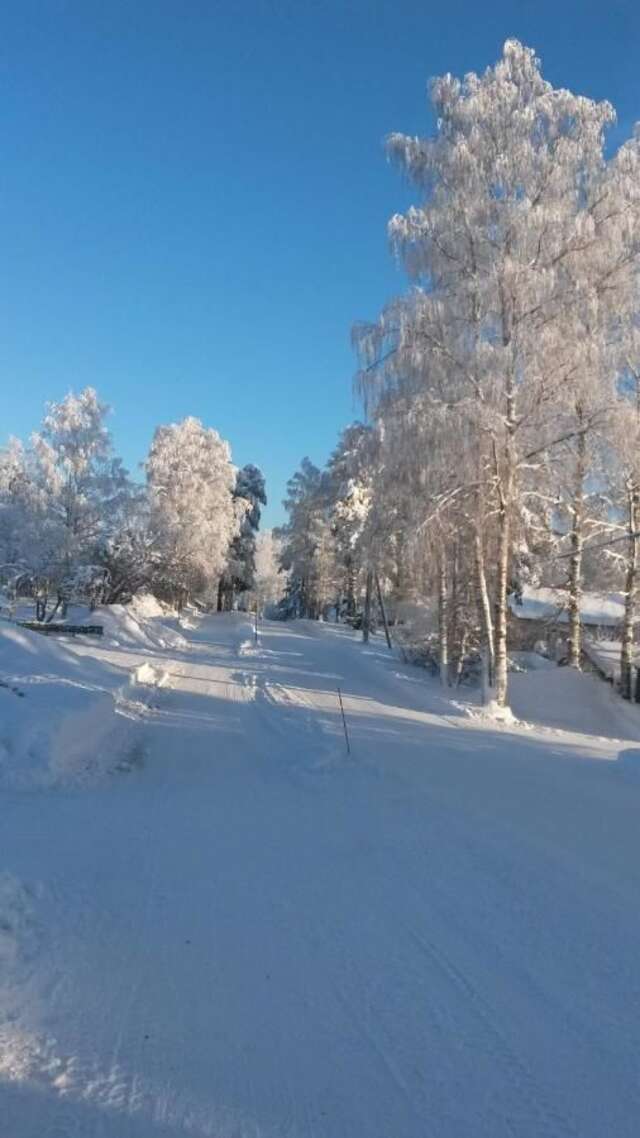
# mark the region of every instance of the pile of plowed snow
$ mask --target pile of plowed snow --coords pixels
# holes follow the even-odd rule
[[[94,613],[95,622],[103,626],[105,636],[111,644],[150,650],[168,647],[182,649],[187,648],[187,642],[178,629],[178,620],[174,611],[163,605],[152,596],[147,594],[141,594],[126,605],[116,604],[102,607]]]
[[[0,626],[0,784],[21,788],[81,784],[129,763],[136,746],[131,720],[119,714],[114,689],[114,679],[104,664],[74,655],[64,642],[3,622]]]

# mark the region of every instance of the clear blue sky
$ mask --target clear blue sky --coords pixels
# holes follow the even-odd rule
[[[0,370],[2,388],[0,436],[28,434],[39,422],[44,402],[91,383],[114,408],[111,424],[118,450],[133,471],[144,456],[155,425],[194,414],[229,438],[236,463],[255,462],[266,472],[270,501],[267,522],[280,521],[284,484],[304,454],[323,464],[341,427],[358,415],[350,389],[354,366],[349,337],[353,320],[370,317],[404,284],[387,251],[386,221],[409,201],[407,189],[384,159],[382,141],[390,130],[424,132],[430,128],[424,89],[429,75],[482,69],[498,57],[503,39],[514,35],[537,49],[549,80],[615,103],[623,135],[640,115],[640,4],[635,0],[593,3],[588,0],[449,0],[437,3],[391,0],[5,0],[0,17]]]

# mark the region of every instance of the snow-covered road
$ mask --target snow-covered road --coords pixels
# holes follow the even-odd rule
[[[456,712],[433,683],[390,658],[376,642],[366,649],[345,629],[308,624],[266,624],[256,647],[248,621],[231,616],[207,618],[191,633],[191,649],[155,653],[170,680],[149,717],[144,767],[89,790],[3,794],[0,900],[19,932],[17,945],[0,937],[0,963],[11,977],[1,1028],[0,1134],[5,1138],[508,1138],[636,1136],[640,1125],[640,751],[635,744],[537,731],[491,729]],[[76,645],[119,670],[152,654]],[[336,687],[343,692],[353,753],[346,757]]]

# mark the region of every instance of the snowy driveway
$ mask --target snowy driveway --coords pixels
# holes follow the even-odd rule
[[[0,901],[16,936],[0,936],[0,956],[11,982],[2,999],[0,1110],[5,1138],[443,1138],[636,1137],[640,1126],[640,904],[640,760],[633,744],[485,728],[457,714],[422,674],[398,666],[376,644],[364,650],[346,630],[308,625],[266,625],[257,648],[242,617],[206,618],[192,634],[191,651],[156,654],[171,678],[147,726],[145,767],[89,790],[4,795]],[[346,758],[336,686],[344,691],[353,755]],[[104,648],[110,666],[131,667],[133,653]]]

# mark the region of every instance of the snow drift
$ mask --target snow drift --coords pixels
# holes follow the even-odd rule
[[[0,629],[0,784],[21,788],[79,784],[96,779],[114,769],[126,767],[136,752],[135,731],[130,717],[121,716],[107,668],[97,662],[76,656],[65,643],[13,625],[1,624]]]
[[[141,594],[126,605],[117,604],[100,607],[95,613],[96,623],[102,624],[107,641],[117,646],[122,645],[150,650],[170,648],[184,649],[188,647],[187,642],[179,630],[179,622],[175,612],[162,604],[149,594]]]

